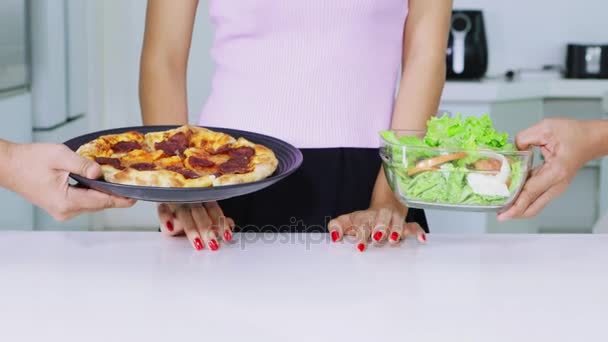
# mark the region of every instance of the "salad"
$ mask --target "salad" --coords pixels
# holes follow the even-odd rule
[[[426,132],[384,131],[380,133],[383,139],[381,153],[387,178],[394,192],[405,202],[421,202],[435,204],[450,204],[474,206],[502,206],[508,204],[520,190],[526,177],[531,156],[531,151],[518,151],[509,141],[508,134],[499,132],[494,129],[489,116],[463,118],[459,115],[453,117],[445,116],[429,119]]]

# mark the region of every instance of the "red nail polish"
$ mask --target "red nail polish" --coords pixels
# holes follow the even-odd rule
[[[357,247],[360,252],[363,252],[365,249],[365,245],[363,243],[359,243]]]
[[[204,249],[202,248],[204,247],[202,242],[200,238],[196,238],[194,241],[195,248],[200,251],[200,250]]]
[[[209,242],[209,246],[212,251],[215,251],[219,249],[219,246],[216,240],[214,239]]]
[[[331,234],[331,238],[333,242],[334,242],[338,241],[339,237],[339,233],[336,231],[332,231]]]
[[[171,221],[167,221],[166,224],[166,226],[169,232],[173,232],[174,231],[174,227]]]
[[[177,217],[176,213],[172,213],[173,218],[177,218]]]
[[[232,234],[230,230],[226,230],[224,233],[224,239],[225,241],[229,241],[232,240]]]
[[[394,241],[398,241],[399,237],[399,234],[397,232],[393,232],[390,237],[391,240]]]
[[[374,232],[373,239],[378,242],[382,239],[383,235],[384,234],[380,231],[377,231],[375,234]]]
[[[422,240],[425,242],[427,241],[426,235],[423,233],[421,235]]]

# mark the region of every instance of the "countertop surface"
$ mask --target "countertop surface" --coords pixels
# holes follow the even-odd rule
[[[183,238],[166,238],[157,233],[2,232],[0,238],[0,341],[308,341],[607,341],[608,333],[605,324],[608,314],[608,235],[430,235],[428,245],[419,245],[412,239],[397,247],[372,247],[365,253],[356,252],[353,243],[330,244],[326,235],[236,235],[236,241],[214,253],[207,250],[195,252]]]
[[[442,102],[457,101],[488,102],[495,102],[510,101],[532,99],[555,98],[561,99],[566,98],[582,99],[589,98],[601,98],[608,95],[608,80],[591,80],[547,79],[545,80],[521,80],[510,82],[503,80],[459,81],[448,81],[445,85],[442,97]]]

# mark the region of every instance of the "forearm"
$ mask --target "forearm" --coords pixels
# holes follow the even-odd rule
[[[409,5],[410,13],[404,28],[402,62],[402,74],[391,122],[391,129],[425,130],[428,119],[437,113],[446,75],[445,57],[452,4],[452,0],[410,0]],[[383,203],[404,208],[398,201],[393,194],[381,168],[373,192],[371,202],[372,206]]]
[[[142,60],[142,65],[140,73],[140,85],[139,89],[142,118],[144,125],[179,125],[188,123],[188,114],[186,80],[186,71],[173,68],[167,62],[152,62],[144,57]]]
[[[425,129],[427,120],[437,113],[446,75],[446,66],[445,62],[449,28],[452,10],[452,0],[409,0],[409,7],[410,11],[405,25],[403,39],[402,68],[402,74],[391,125],[395,129],[406,129],[415,130]]]
[[[437,113],[442,92],[445,80],[446,69],[444,56],[436,56],[425,56],[419,55],[412,60],[408,61],[404,69],[395,105],[391,126],[394,129],[425,130],[428,119]]]

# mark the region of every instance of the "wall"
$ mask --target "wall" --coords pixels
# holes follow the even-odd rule
[[[576,2],[569,0],[522,0],[500,1],[476,0],[454,0],[454,8],[461,9],[480,9],[484,11],[490,54],[490,62],[488,75],[502,74],[509,68],[536,68],[546,64],[563,64],[565,59],[565,45],[569,42],[587,42],[608,44],[608,21],[605,17],[608,13],[608,2],[604,0],[584,0]]]
[[[481,0],[455,0],[455,8],[482,8],[485,12],[490,48],[490,74],[501,74],[508,68],[537,67],[543,64],[562,63],[565,43],[569,41],[608,41],[608,22],[603,18],[608,7],[605,0],[586,0],[584,7],[565,0],[536,0],[532,1],[514,0],[506,2]],[[95,56],[100,62],[92,67],[98,71],[93,76],[98,96],[90,100],[98,104],[99,114],[91,129],[118,127],[141,124],[138,100],[138,85],[139,59],[144,27],[146,0],[97,0],[98,32],[99,55]],[[190,122],[194,122],[208,94],[213,68],[208,52],[211,43],[212,31],[207,15],[207,2],[201,0],[192,45],[188,78]],[[138,204],[134,210],[115,211],[111,210],[104,213],[104,225],[110,227],[148,227],[156,224],[155,206],[148,204]]]

